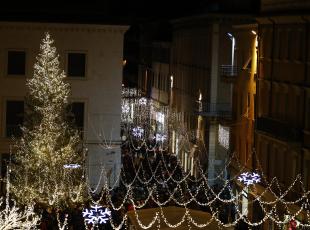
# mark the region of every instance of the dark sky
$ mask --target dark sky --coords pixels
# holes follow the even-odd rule
[[[186,16],[197,13],[214,12],[246,13],[258,11],[258,4],[259,0],[193,0],[189,1],[159,0],[154,1],[146,0],[96,0],[72,1],[66,0],[42,1],[41,4],[37,1],[24,1],[20,0],[18,4],[14,1],[8,2],[0,7],[0,20],[17,20],[40,21],[50,21],[87,22],[108,22],[118,24],[127,24],[138,20],[142,20],[174,18],[182,16]]]

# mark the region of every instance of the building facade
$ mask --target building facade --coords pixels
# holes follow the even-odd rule
[[[261,13],[254,24],[234,26],[236,37],[236,52],[238,63],[242,63],[242,67],[239,72],[234,83],[234,126],[232,130],[232,146],[241,165],[245,166],[245,170],[252,172],[259,172],[262,177],[270,182],[275,176],[283,190],[290,186],[298,174],[301,174],[305,188],[309,189],[309,110],[309,56],[309,17],[307,12],[310,3],[306,1],[278,1],[266,0],[261,2]],[[249,194],[242,185],[234,191],[246,194],[240,202],[242,211],[251,219],[260,219],[261,208],[254,203],[248,202],[256,194]],[[266,221],[263,229],[275,229],[274,225]],[[263,191],[265,183],[257,185],[258,191]],[[238,167],[232,167],[232,174],[239,173]],[[287,198],[292,198],[299,193],[295,190],[296,194],[289,194]],[[265,198],[272,197],[271,193],[266,193]],[[301,214],[298,218],[302,221]],[[300,12],[295,14],[296,10]]]
[[[309,114],[310,108],[310,94],[309,87],[310,83],[309,70],[309,17],[300,15],[273,16],[276,14],[271,14],[270,16],[258,18],[259,32],[259,60],[258,64],[257,107],[257,113],[255,133],[255,137],[256,141],[255,145],[264,173],[270,179],[276,176],[284,185],[289,185],[293,181],[297,174],[302,174],[305,185],[309,190],[309,153],[310,141],[309,130],[310,118]],[[268,5],[271,11],[271,2],[263,1],[263,6]],[[297,6],[295,1],[285,1],[289,5]],[[301,10],[304,6],[304,2],[298,1]]]
[[[76,124],[83,134],[83,140],[88,149],[88,172],[90,179],[90,186],[94,187],[97,185],[102,166],[110,170],[110,178],[111,182],[115,180],[121,166],[120,141],[121,88],[122,80],[123,38],[128,26],[104,25],[69,24],[6,22],[0,22],[0,70],[0,150],[2,162],[1,169],[3,177],[6,168],[4,163],[10,152],[10,147],[13,143],[12,136],[18,137],[21,133],[20,126],[23,122],[24,100],[26,92],[26,79],[32,76],[35,58],[39,51],[39,46],[45,32],[49,32],[55,41],[55,45],[60,56],[60,68],[66,71],[68,81],[71,86],[71,111],[75,116]]]
[[[204,166],[208,168],[208,174],[210,179],[216,177],[224,168],[225,161],[229,158],[231,149],[230,127],[232,123],[233,83],[233,79],[236,75],[237,66],[239,65],[236,55],[236,39],[233,33],[232,25],[249,21],[247,16],[210,14],[208,15],[179,19],[173,21],[173,35],[171,57],[171,65],[170,70],[173,77],[172,101],[171,105],[177,112],[181,113],[181,118],[187,130],[194,131],[195,140],[190,151],[180,151],[180,157],[186,171],[196,171],[193,167],[195,160],[198,159],[205,164]],[[203,147],[204,151],[199,154],[192,148]]]
[[[246,24],[242,25],[234,25],[234,33],[236,37],[236,60],[240,65],[233,80],[234,85],[233,96],[233,121],[231,129],[232,141],[232,150],[241,164],[249,169],[253,168],[253,162],[252,154],[254,146],[254,135],[255,113],[257,66],[257,55],[258,51],[257,28],[257,24]],[[237,166],[235,170],[239,170]]]

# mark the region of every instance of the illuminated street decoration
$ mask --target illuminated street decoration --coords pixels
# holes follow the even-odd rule
[[[147,103],[147,99],[143,97],[139,99],[139,104],[142,105],[146,105]]]
[[[156,119],[159,123],[164,124],[165,117],[164,113],[160,112],[156,112]]]
[[[229,138],[230,138],[229,134],[229,130],[228,128],[221,125],[219,125],[218,136],[218,140],[220,145],[224,147],[225,149],[229,149]]]
[[[130,106],[126,103],[122,105],[122,113],[128,114],[130,110]]]
[[[164,142],[167,138],[167,136],[163,134],[156,134],[155,138],[157,142]]]
[[[79,168],[82,166],[78,164],[65,164],[64,167],[65,168],[74,169]]]
[[[23,132],[20,139],[14,148],[14,159],[17,165],[11,168],[15,178],[11,182],[11,191],[21,207],[26,207],[34,202],[35,207],[39,206],[46,207],[57,210],[66,210],[76,205],[84,204],[87,199],[86,193],[81,192],[87,183],[84,179],[84,170],[68,169],[80,167],[77,164],[82,168],[86,158],[85,149],[79,131],[72,126],[68,120],[69,96],[71,95],[70,84],[65,80],[66,76],[64,72],[60,67],[59,58],[54,42],[49,33],[46,33],[40,45],[40,51],[36,58],[33,71],[33,76],[28,79],[25,86],[27,86],[27,98],[26,103],[31,105],[25,119],[31,119],[31,121],[23,127],[28,131]],[[9,229],[4,226],[0,224],[0,229]],[[18,229],[31,229],[21,227]]]
[[[238,178],[239,181],[243,183],[247,186],[258,183],[262,180],[261,179],[260,175],[256,173],[245,172],[241,174]]]
[[[97,205],[92,205],[90,209],[84,209],[84,211],[82,213],[85,220],[87,224],[95,224],[93,225],[100,224],[105,224],[110,219],[111,215],[111,211],[107,208],[103,208],[103,207],[96,204]]]
[[[144,129],[139,126],[136,127],[132,129],[132,133],[134,137],[142,138],[144,134]]]

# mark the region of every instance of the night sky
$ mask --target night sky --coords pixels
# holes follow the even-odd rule
[[[93,23],[128,24],[143,20],[168,19],[196,14],[200,14],[209,12],[232,13],[254,13],[258,11],[259,0],[202,0],[186,1],[158,0],[154,1],[140,0],[99,0],[77,1],[63,1],[56,0],[52,1],[45,1],[40,4],[35,1],[20,1],[20,3],[12,2],[8,2],[0,7],[0,20],[27,21],[43,21],[60,22]]]

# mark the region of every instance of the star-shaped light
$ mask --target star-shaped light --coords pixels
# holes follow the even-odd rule
[[[247,186],[258,183],[261,181],[261,178],[259,174],[257,173],[256,173],[245,172],[241,174],[238,178],[239,181],[243,183]]]
[[[139,99],[139,104],[142,105],[146,105],[147,103],[147,99],[143,97]]]
[[[155,134],[157,135],[153,138],[156,139],[157,142],[163,142],[167,139],[166,135],[162,134]]]
[[[132,133],[134,137],[142,138],[144,134],[144,129],[139,126],[136,127],[132,129]]]
[[[110,219],[111,215],[111,211],[107,208],[103,208],[103,207],[96,204],[97,205],[92,205],[90,209],[84,209],[82,213],[83,216],[87,224],[94,224],[92,225],[101,224],[105,224]]]

